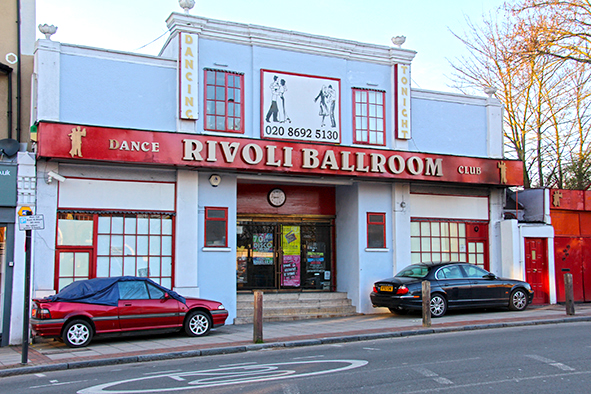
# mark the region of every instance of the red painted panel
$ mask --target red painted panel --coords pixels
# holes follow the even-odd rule
[[[591,251],[589,247],[585,247],[586,244],[591,247],[591,242],[583,242],[582,238],[574,237],[554,237],[555,257],[555,280],[557,292],[557,302],[565,302],[564,283],[564,274],[570,272],[573,276],[573,292],[575,301],[584,301],[583,271],[583,256],[589,255]]]
[[[580,212],[579,214],[580,226],[580,232],[581,236],[587,237],[591,236],[591,212]]]
[[[585,209],[585,196],[584,191],[578,190],[553,189],[550,190],[551,206],[552,209],[579,210],[581,211]]]
[[[581,273],[580,271],[582,289],[583,293],[581,301],[587,302],[591,301],[591,238],[587,237],[582,238],[582,254],[580,263],[581,267]],[[573,282],[575,282],[575,278],[573,276]],[[574,300],[577,300],[576,296]]]
[[[522,185],[523,162],[514,160],[503,160],[458,156],[452,156],[380,149],[362,148],[324,144],[316,144],[189,134],[146,131],[49,123],[41,122],[38,127],[38,157],[65,159],[76,161],[100,161],[162,165],[242,171],[308,175],[357,177],[394,180],[399,179],[423,181],[510,186]]]
[[[525,238],[525,258],[526,280],[532,287],[534,291],[534,298],[532,302],[534,304],[544,304],[549,303],[549,290],[548,267],[546,248],[546,239],[540,238]]]
[[[551,217],[553,228],[554,226],[555,235],[570,236],[580,236],[579,213],[573,212],[553,210],[551,213]]]
[[[237,193],[237,214],[290,214],[313,215],[336,215],[335,200],[335,187],[329,187],[298,186],[290,185],[245,184],[238,184]],[[273,207],[267,200],[268,192],[275,188],[280,188],[285,192],[286,200],[284,204],[280,207]]]

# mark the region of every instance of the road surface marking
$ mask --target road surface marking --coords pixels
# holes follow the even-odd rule
[[[527,355],[525,356],[554,367],[555,367],[564,371],[575,371],[575,369],[562,363],[557,362],[553,360],[541,356],[535,355]]]
[[[412,369],[426,377],[433,378],[434,381],[441,384],[452,384],[454,383],[450,380],[440,376],[434,372],[426,368],[422,367],[416,367]]]

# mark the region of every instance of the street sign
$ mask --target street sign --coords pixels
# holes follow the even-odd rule
[[[19,222],[19,231],[32,230],[44,230],[44,216],[41,214],[37,215],[25,216],[19,216],[18,220]]]

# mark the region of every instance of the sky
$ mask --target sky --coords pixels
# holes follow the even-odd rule
[[[190,15],[222,20],[270,27],[379,45],[392,46],[391,38],[400,35],[406,36],[406,41],[402,47],[418,52],[411,65],[412,88],[453,92],[452,71],[449,61],[468,55],[463,45],[450,31],[460,34],[467,29],[466,18],[479,23],[485,14],[493,12],[503,4],[503,0],[285,0],[196,0]],[[37,14],[37,24],[56,25],[58,29],[52,40],[66,43],[154,55],[158,54],[168,35],[165,21],[172,12],[183,12],[176,0],[36,0]],[[45,37],[37,31],[37,39]]]

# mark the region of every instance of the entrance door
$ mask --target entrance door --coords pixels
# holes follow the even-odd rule
[[[7,228],[4,226],[0,226],[0,335],[1,337],[3,326],[4,308],[5,284],[6,276],[5,272],[6,268],[5,266],[6,262],[6,240]]]
[[[64,287],[77,280],[84,280],[90,278],[90,271],[91,251],[83,249],[60,249],[57,255],[57,273],[55,281],[55,287],[58,292]]]
[[[334,279],[332,273],[332,227],[330,223],[265,223],[239,222],[237,230],[237,284],[239,290],[254,289],[278,289],[289,290],[312,289],[330,291]]]
[[[540,238],[525,238],[525,257],[526,281],[531,284],[534,291],[534,295],[533,304],[545,304],[549,302],[548,279],[548,268],[546,248],[546,239]]]

